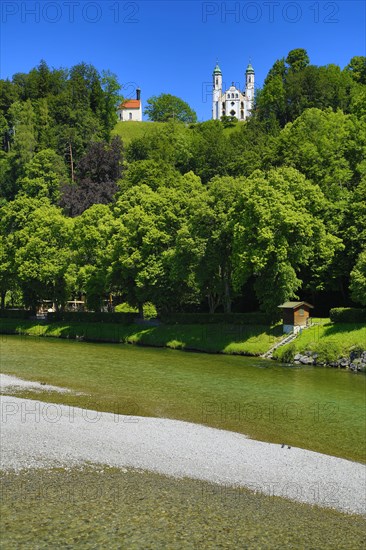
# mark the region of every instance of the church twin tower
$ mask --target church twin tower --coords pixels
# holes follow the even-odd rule
[[[254,85],[255,75],[254,70],[251,64],[249,64],[246,70],[246,81],[245,90],[242,92],[234,86],[234,81],[231,87],[225,92],[223,92],[222,73],[220,68],[217,64],[213,72],[213,103],[212,118],[220,120],[222,116],[235,117],[240,121],[246,120],[250,115],[254,102]]]

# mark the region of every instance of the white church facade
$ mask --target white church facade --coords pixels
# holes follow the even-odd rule
[[[235,87],[234,82],[227,91],[223,91],[223,86],[222,73],[220,68],[217,64],[213,72],[213,97],[212,118],[216,120],[220,120],[222,116],[235,117],[240,121],[245,121],[250,115],[254,105],[254,93],[255,75],[254,70],[251,64],[248,65],[245,75],[245,89],[242,91]]]
[[[136,90],[136,99],[129,99],[125,100],[118,106],[117,111],[118,121],[137,121],[142,122],[142,111],[141,92],[138,87]]]

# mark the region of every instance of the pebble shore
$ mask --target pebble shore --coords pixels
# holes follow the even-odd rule
[[[135,417],[93,411],[74,407],[18,398],[12,395],[1,395],[1,428],[2,442],[0,466],[3,471],[23,471],[28,469],[57,467],[68,468],[90,464],[146,470],[180,478],[186,477],[203,480],[226,486],[246,487],[255,491],[352,513],[366,514],[366,468],[363,464],[302,449],[253,440],[241,434],[212,428],[197,424],[161,418]]]

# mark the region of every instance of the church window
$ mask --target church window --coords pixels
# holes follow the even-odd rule
[[[231,104],[231,106],[234,106],[235,104],[236,103],[232,101]]]
[[[241,114],[241,119],[244,119],[244,112],[242,109]]]
[[[238,93],[235,94],[236,98],[238,98]]]
[[[241,105],[241,109],[244,109],[244,103],[242,100]]]
[[[129,120],[132,120],[132,113],[129,113]]]
[[[236,114],[234,110],[231,110],[230,113],[231,116],[235,116],[235,114]]]

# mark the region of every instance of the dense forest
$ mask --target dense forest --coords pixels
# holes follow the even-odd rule
[[[11,80],[0,80],[0,131],[1,135],[0,172],[0,279],[1,307],[22,306],[35,309],[42,300],[51,300],[61,309],[69,299],[84,297],[89,308],[98,311],[109,296],[139,308],[146,302],[154,303],[158,311],[247,311],[259,308],[275,317],[279,303],[298,297],[312,301],[318,308],[356,303],[366,305],[366,57],[353,57],[344,69],[334,65],[312,66],[304,49],[297,49],[274,63],[257,95],[253,115],[245,124],[229,120],[187,124],[173,118],[125,146],[114,132],[120,87],[115,76],[82,63],[69,69],[50,69],[44,61],[27,74],[15,74]]]

